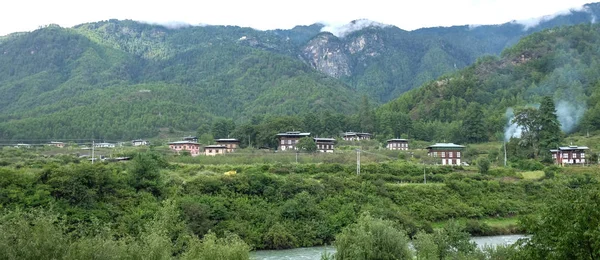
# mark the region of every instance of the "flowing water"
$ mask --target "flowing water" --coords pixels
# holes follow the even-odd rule
[[[255,251],[251,253],[251,259],[256,260],[319,260],[322,253],[326,252],[329,253],[334,253],[335,249],[331,246],[319,246],[317,247],[300,248],[285,250],[265,250]],[[519,238],[525,238],[525,235],[505,235],[501,236],[473,237],[472,241],[476,243],[478,247],[482,247],[485,245],[493,246],[500,245],[507,245],[515,243]]]

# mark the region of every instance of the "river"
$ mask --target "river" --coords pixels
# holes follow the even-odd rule
[[[317,247],[300,248],[285,250],[265,250],[255,251],[251,253],[251,259],[256,260],[319,260],[323,252],[334,253],[335,249],[331,246],[321,246]],[[526,237],[522,235],[504,235],[502,236],[472,237],[472,241],[476,243],[480,247],[487,245],[493,246],[500,245],[506,245],[515,243],[518,239]]]

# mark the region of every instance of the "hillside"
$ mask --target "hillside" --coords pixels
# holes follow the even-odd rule
[[[553,97],[557,107],[557,114],[562,126],[562,130],[567,133],[579,130],[589,131],[598,130],[598,116],[600,111],[598,95],[600,75],[600,55],[597,51],[600,44],[600,26],[588,24],[550,29],[526,37],[513,47],[506,49],[499,58],[492,56],[479,59],[475,64],[455,73],[449,74],[406,93],[399,98],[379,108],[377,112],[380,122],[388,122],[379,130],[386,133],[408,134],[415,138],[426,140],[442,140],[465,141],[465,126],[482,117],[485,127],[485,139],[492,140],[501,139],[508,120],[509,109],[539,104],[542,97],[549,95]],[[405,116],[398,119],[389,116],[399,114]]]
[[[0,138],[20,139],[55,138],[91,138],[122,139],[156,135],[159,127],[171,127],[182,130],[195,131],[202,122],[209,121],[216,116],[239,118],[259,114],[283,115],[315,111],[346,111],[351,114],[356,108],[355,101],[360,97],[345,85],[315,71],[301,62],[291,57],[244,46],[227,43],[189,46],[173,55],[158,55],[161,59],[145,59],[154,49],[141,50],[136,56],[122,47],[110,47],[107,41],[100,43],[73,30],[51,26],[0,43],[0,102]]]

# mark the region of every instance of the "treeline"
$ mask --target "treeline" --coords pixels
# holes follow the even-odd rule
[[[526,37],[513,47],[506,49],[500,57],[487,57],[479,59],[475,64],[459,72],[446,75],[419,88],[406,93],[399,98],[382,106],[377,112],[379,120],[392,119],[384,131],[408,133],[405,122],[413,119],[413,124],[435,124],[446,133],[447,140],[473,142],[495,140],[502,140],[505,129],[511,118],[506,116],[508,107],[517,111],[528,106],[539,104],[544,96],[551,96],[555,102],[564,132],[600,130],[595,122],[597,101],[595,95],[600,77],[597,72],[600,67],[600,57],[596,50],[600,43],[598,25],[588,24],[568,27],[563,27],[546,30]],[[417,135],[424,131],[413,131]],[[475,132],[469,129],[481,129]]]

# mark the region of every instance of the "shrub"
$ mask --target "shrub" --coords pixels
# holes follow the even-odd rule
[[[364,214],[359,218],[358,222],[345,228],[342,232],[336,236],[335,246],[337,250],[335,257],[336,260],[340,260],[363,259],[367,260],[372,259],[412,259],[412,254],[408,246],[409,239],[404,231],[394,228],[394,223],[387,220],[375,219],[368,214]]]

